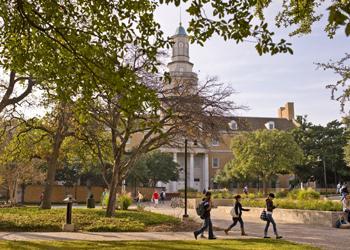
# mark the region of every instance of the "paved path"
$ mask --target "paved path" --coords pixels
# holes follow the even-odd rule
[[[194,240],[193,232],[161,232],[157,233],[151,232],[140,232],[124,233],[102,232],[77,232],[73,233],[63,232],[0,232],[0,240],[15,240],[20,241],[43,240],[51,241],[53,240],[57,241],[70,240],[79,240],[102,241],[110,241],[133,240]],[[217,232],[217,236],[221,239],[233,239],[233,236],[227,236],[222,232]],[[242,237],[234,237],[235,239]]]
[[[193,232],[179,232],[175,233],[171,232],[153,233],[142,232],[138,233],[109,233],[89,232],[77,233],[55,232],[50,233],[28,232],[0,232],[0,240],[21,240],[25,241],[32,240],[80,240],[103,241],[134,240],[193,240]],[[350,249],[349,237],[350,235],[350,230],[344,230],[327,227],[305,225],[299,224],[284,224],[277,221],[280,234],[287,240],[302,243],[311,244],[325,249],[334,250],[343,250]],[[255,221],[245,221],[246,232],[249,234],[248,238],[261,238],[264,230],[264,223],[258,219]],[[221,228],[225,228],[231,223],[231,219],[229,215],[220,214],[213,208],[212,217],[214,226]],[[158,208],[148,207],[146,209],[151,211],[179,217],[182,217],[183,209],[173,209],[166,206],[159,206]],[[234,228],[227,237],[222,231],[214,232],[219,239],[241,239],[239,228]],[[200,221],[194,210],[190,208],[189,212],[190,216],[196,220]]]
[[[287,240],[307,244],[311,244],[320,248],[330,250],[343,250],[350,249],[350,241],[349,243],[350,230],[327,227],[298,224],[277,223],[278,232]],[[245,221],[245,228],[250,237],[261,238],[263,234],[265,223],[258,218],[256,221]],[[213,225],[224,230],[232,221],[229,215],[219,214],[214,208],[212,214]],[[156,208],[149,207],[147,210],[171,215],[182,216],[183,210],[162,207]],[[230,234],[231,237],[236,238],[240,235],[239,227],[236,226]],[[192,208],[188,211],[191,218],[198,218]],[[270,226],[270,236],[272,233],[272,226]],[[220,232],[216,232],[217,235],[221,235]]]

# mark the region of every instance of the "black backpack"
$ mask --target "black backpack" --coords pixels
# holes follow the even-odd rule
[[[202,201],[201,204],[200,202],[196,208],[196,211],[198,216],[203,217],[206,211],[204,204],[206,202]]]

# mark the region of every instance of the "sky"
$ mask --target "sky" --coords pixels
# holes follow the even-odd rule
[[[327,62],[331,59],[336,60],[342,58],[345,52],[349,52],[350,37],[346,37],[343,30],[339,30],[335,38],[329,39],[324,31],[326,16],[320,22],[314,25],[312,34],[300,37],[289,37],[286,30],[277,30],[276,34],[292,43],[293,55],[287,54],[281,54],[272,56],[268,55],[259,56],[255,49],[254,44],[246,42],[238,45],[233,41],[225,41],[216,35],[207,41],[203,47],[196,44],[190,45],[190,58],[194,65],[194,72],[199,73],[199,79],[203,79],[207,76],[218,76],[221,81],[232,86],[238,92],[231,98],[239,105],[245,105],[250,108],[246,111],[240,111],[235,115],[269,117],[276,117],[278,108],[282,106],[287,102],[295,102],[295,115],[308,115],[308,120],[316,124],[324,125],[335,119],[340,119],[345,115],[340,112],[340,104],[331,99],[331,93],[325,86],[336,81],[339,77],[332,72],[317,69],[316,62]],[[156,17],[160,24],[163,31],[169,36],[173,35],[179,24],[179,8],[172,6],[164,6],[157,10]],[[267,18],[273,18],[278,6],[273,6],[266,14]],[[182,25],[187,28],[189,17],[182,11]]]

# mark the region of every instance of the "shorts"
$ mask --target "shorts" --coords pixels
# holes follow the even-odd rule
[[[157,204],[158,204],[159,199],[158,201],[158,199],[154,199],[154,203]]]

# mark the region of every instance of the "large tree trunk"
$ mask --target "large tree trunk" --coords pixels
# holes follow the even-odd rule
[[[120,167],[118,163],[116,162],[115,161],[114,165],[112,178],[110,186],[109,198],[106,213],[106,217],[111,217],[115,215],[116,203],[117,188],[119,183],[119,171]]]
[[[47,176],[45,184],[44,194],[43,201],[41,205],[42,210],[43,209],[51,209],[51,205],[52,193],[53,185],[55,180],[55,176],[58,165],[58,160],[61,146],[63,141],[65,137],[65,134],[64,129],[66,121],[64,117],[64,115],[58,119],[59,121],[58,128],[56,133],[53,139],[54,139],[53,145],[52,147],[52,151],[48,158],[47,162],[48,168]]]
[[[56,143],[55,142],[52,155],[49,158],[47,164],[48,162],[48,169],[47,176],[45,184],[44,194],[43,201],[41,205],[41,208],[46,209],[51,209],[52,192],[55,179],[56,170],[58,165],[58,159],[60,147],[60,145],[56,145]]]

